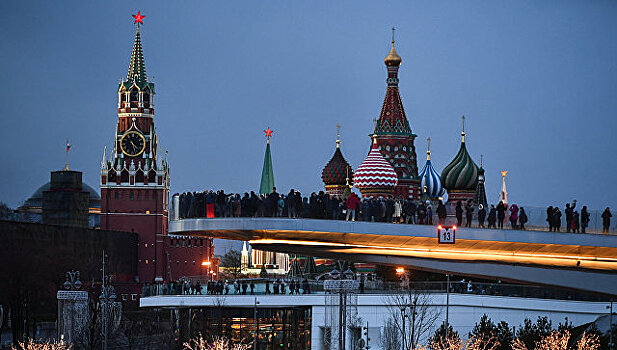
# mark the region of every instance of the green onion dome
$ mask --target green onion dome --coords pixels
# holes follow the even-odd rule
[[[478,179],[479,169],[472,159],[467,151],[465,144],[464,136],[459,150],[456,156],[443,170],[441,176],[441,181],[444,188],[448,191],[460,191],[475,190],[477,185]]]

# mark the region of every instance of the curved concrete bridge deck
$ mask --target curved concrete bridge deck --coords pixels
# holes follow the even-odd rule
[[[431,271],[563,287],[606,294],[617,295],[617,236],[606,235],[464,228],[456,229],[456,244],[438,244],[436,226],[357,222],[330,220],[271,218],[224,218],[206,219],[201,218],[169,221],[169,234],[188,234],[228,239],[249,241],[254,248],[258,249],[393,265],[407,265]]]

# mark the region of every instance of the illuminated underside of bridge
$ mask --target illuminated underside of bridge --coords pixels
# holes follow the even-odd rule
[[[436,226],[393,224],[304,219],[247,218],[218,218],[214,219],[187,219],[170,221],[169,234],[187,234],[227,239],[249,241],[255,249],[266,250],[345,260],[368,262],[390,265],[405,265],[428,271],[553,286],[613,295],[617,295],[617,236],[604,235],[462,228],[456,230],[456,244],[438,244]]]

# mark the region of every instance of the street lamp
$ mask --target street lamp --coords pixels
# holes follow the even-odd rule
[[[109,284],[110,280],[109,276],[106,273],[106,260],[108,256],[103,250],[102,261],[102,283],[101,294],[99,298],[102,305],[103,311],[102,315],[103,327],[103,350],[107,350],[108,336],[109,314],[109,306],[115,301],[116,297],[114,287]]]
[[[257,307],[260,303],[261,302],[257,301],[257,297],[255,297],[254,300],[254,336],[253,349],[258,349],[258,336]]]
[[[400,306],[402,318],[402,335],[403,349],[406,349],[406,334],[405,330],[407,314],[406,313],[407,306],[406,305],[402,305]]]
[[[206,268],[207,273],[208,277],[208,282],[210,279],[210,269],[211,263],[208,259],[207,261],[203,261],[201,265]]]
[[[613,301],[611,298],[610,303],[610,305],[605,307],[608,309],[610,309],[609,322],[609,349],[612,350],[614,349],[613,336],[613,318],[612,320],[613,312]]]

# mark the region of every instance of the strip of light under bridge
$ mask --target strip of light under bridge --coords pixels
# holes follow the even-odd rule
[[[267,246],[292,245],[324,247],[326,251],[335,253],[375,255],[383,255],[386,250],[388,255],[405,256],[409,257],[465,261],[477,261],[511,263],[521,264],[590,269],[612,271],[617,271],[617,258],[538,253],[521,253],[510,251],[491,250],[491,252],[454,249],[424,248],[404,248],[388,246],[370,245],[363,245],[344,243],[320,242],[301,240],[263,239],[249,240],[250,244],[262,247]]]

